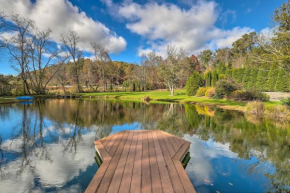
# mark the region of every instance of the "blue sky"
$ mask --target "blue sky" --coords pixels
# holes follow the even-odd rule
[[[89,56],[89,42],[94,41],[103,45],[110,51],[113,60],[139,63],[141,54],[153,51],[160,55],[165,56],[166,45],[171,44],[182,47],[190,54],[196,54],[205,49],[216,49],[230,46],[232,42],[239,38],[243,34],[252,31],[260,31],[266,28],[273,26],[271,16],[276,7],[280,7],[285,0],[217,0],[213,1],[199,0],[180,0],[170,1],[160,0],[156,1],[148,0],[141,0],[137,1],[127,0],[120,1],[112,0],[16,0],[11,2],[10,0],[0,0],[1,7],[5,12],[9,14],[13,12],[25,17],[35,20],[38,28],[51,28],[54,32],[52,35],[53,40],[58,42],[61,33],[66,34],[67,28],[71,28],[77,32],[81,38],[81,45],[87,52],[86,56]],[[0,62],[0,73],[9,74],[15,74],[15,72],[10,66],[8,54],[2,51]]]

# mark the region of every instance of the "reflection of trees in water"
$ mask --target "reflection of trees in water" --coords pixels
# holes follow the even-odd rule
[[[76,152],[77,150],[77,144],[79,144],[82,140],[83,142],[82,135],[82,127],[79,127],[79,121],[80,101],[77,102],[77,107],[75,116],[75,120],[73,126],[72,132],[71,132],[68,140],[66,141],[65,142],[63,150],[63,154],[65,154],[67,152],[71,153],[72,152]]]
[[[99,101],[61,100],[48,100],[46,101],[39,101],[33,104],[20,106],[18,107],[22,112],[22,119],[21,126],[17,125],[14,129],[11,146],[21,138],[21,151],[22,163],[20,168],[31,167],[32,172],[33,171],[28,154],[34,153],[36,158],[50,161],[50,156],[46,148],[44,136],[48,137],[51,143],[63,143],[63,151],[71,154],[77,151],[77,147],[83,140],[83,134],[86,132],[94,132],[96,138],[101,138],[109,135],[112,131],[112,127],[116,125],[139,123],[140,127],[144,129],[160,129],[179,136],[186,134],[199,136],[202,140],[207,140],[211,138],[220,143],[229,143],[231,151],[237,153],[240,158],[247,159],[254,154],[260,161],[252,165],[246,166],[249,172],[264,172],[268,167],[265,163],[271,162],[276,169],[275,174],[265,174],[272,182],[271,188],[275,191],[282,192],[285,185],[289,185],[290,173],[290,143],[289,134],[290,128],[286,129],[281,129],[277,128],[272,124],[266,121],[255,124],[248,121],[242,113],[192,105],[154,104],[149,105],[142,103],[131,102]],[[1,143],[0,145],[0,160],[1,158]]]
[[[16,148],[19,146],[21,150],[17,152],[20,157],[19,174],[23,172],[27,167],[32,172],[34,171],[34,167],[30,162],[34,161],[30,155],[32,154],[36,157],[40,160],[44,160],[51,161],[49,152],[46,147],[43,134],[44,124],[43,110],[39,101],[38,101],[35,107],[38,107],[37,111],[31,111],[29,107],[31,105],[22,105],[18,107],[22,110],[22,118],[20,128],[18,124],[13,127],[14,135],[11,139],[10,146],[12,148]]]
[[[259,173],[264,173],[266,177],[271,180],[272,184],[268,189],[274,192],[287,192],[285,185],[290,185],[290,162],[289,164],[290,156],[290,137],[288,132],[290,128],[286,129],[277,128],[273,124],[266,121],[260,122],[259,124],[255,124],[248,121],[242,113],[217,109],[213,117],[198,114],[194,106],[186,105],[185,109],[186,115],[192,127],[193,132],[197,134],[201,139],[206,140],[211,137],[215,139],[216,142],[224,143],[229,143],[231,151],[237,153],[239,158],[248,159],[252,156],[259,158],[259,161],[246,167],[250,173],[254,172]],[[267,172],[271,163],[275,168],[274,174]]]

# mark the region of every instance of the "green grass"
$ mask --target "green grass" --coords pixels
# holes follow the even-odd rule
[[[117,100],[136,101],[141,101],[143,97],[149,96],[151,99],[150,103],[166,103],[170,102],[183,103],[196,103],[206,105],[210,105],[217,106],[222,108],[238,110],[243,111],[245,110],[246,102],[239,102],[230,100],[220,99],[214,99],[205,97],[201,97],[187,96],[185,92],[185,90],[181,89],[175,91],[175,96],[170,96],[170,92],[168,91],[157,91],[135,92],[109,92],[101,93],[103,92],[97,93],[82,93],[81,95],[86,98],[92,97],[92,99],[104,98]],[[270,101],[268,102],[264,102],[265,107],[266,106],[272,106],[281,105],[281,102],[277,101]]]
[[[223,108],[243,111],[245,110],[246,102],[240,102],[222,99],[215,99],[203,97],[197,97],[187,96],[184,89],[180,89],[175,91],[175,96],[171,96],[169,91],[160,90],[156,91],[136,92],[108,92],[102,93],[104,92],[94,93],[80,93],[85,99],[89,99],[90,95],[94,99],[104,99],[104,98],[112,100],[119,100],[132,101],[141,102],[143,97],[149,96],[151,99],[150,103],[167,103],[171,102],[180,103],[197,103],[199,104],[217,106]],[[15,97],[0,97],[0,104],[16,102]],[[264,106],[272,106],[281,105],[281,102],[275,101],[270,101],[268,102],[264,102]],[[35,97],[52,97],[52,95],[35,95]]]
[[[238,102],[229,100],[219,99],[214,99],[203,97],[197,97],[187,96],[185,92],[185,90],[176,90],[175,95],[176,96],[170,96],[170,92],[168,91],[157,91],[135,92],[121,92],[93,93],[82,93],[81,95],[86,98],[90,97],[95,98],[110,98],[133,101],[141,101],[143,97],[149,96],[152,100],[149,102],[154,103],[166,103],[170,102],[185,103],[197,103],[207,105],[211,105],[225,107],[231,109],[243,110],[246,104],[245,102]]]

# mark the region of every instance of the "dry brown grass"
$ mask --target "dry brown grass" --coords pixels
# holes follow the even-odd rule
[[[271,107],[267,107],[264,113],[265,118],[274,122],[278,122],[280,123],[284,122],[288,122],[288,118],[290,115],[290,113],[289,109],[285,106],[275,106]]]
[[[248,102],[246,106],[246,114],[254,115],[259,117],[263,117],[264,111],[264,106],[262,102],[260,101],[250,101],[252,102]]]

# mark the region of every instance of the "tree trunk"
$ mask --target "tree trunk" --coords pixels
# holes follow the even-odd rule
[[[171,86],[170,89],[171,96],[174,96],[174,86]]]

